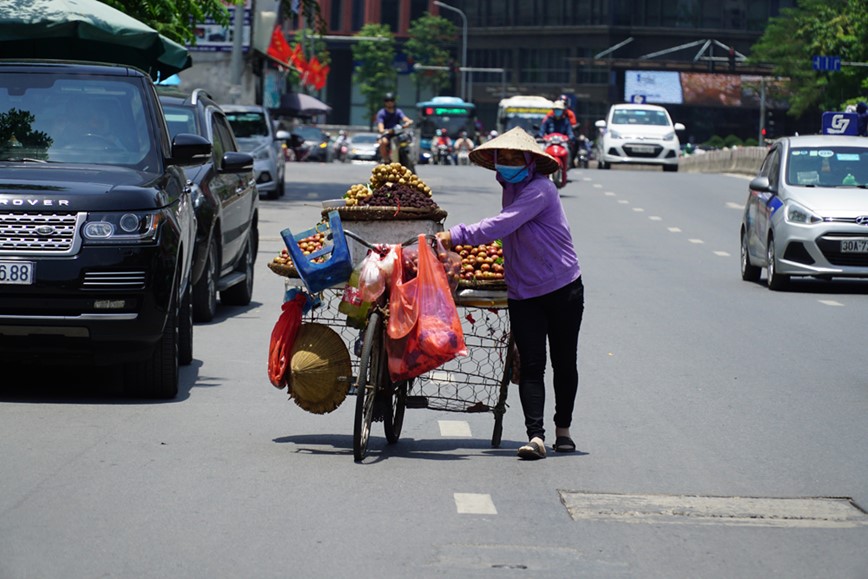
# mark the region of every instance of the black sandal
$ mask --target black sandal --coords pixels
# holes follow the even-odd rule
[[[564,436],[558,436],[552,448],[557,452],[573,452],[576,450],[576,446],[574,442],[570,437]]]
[[[533,460],[544,459],[546,455],[544,447],[538,443],[532,440],[519,448],[517,453],[520,458],[528,460]]]

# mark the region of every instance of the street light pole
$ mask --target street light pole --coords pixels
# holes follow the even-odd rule
[[[465,14],[462,10],[444,3],[438,0],[435,0],[434,4],[442,8],[456,12],[462,17],[462,38],[461,77],[461,96],[463,100],[467,100],[468,96],[467,93],[466,72],[465,70],[467,66],[467,19]]]

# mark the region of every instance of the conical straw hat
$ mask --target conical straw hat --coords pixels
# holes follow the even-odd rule
[[[535,156],[537,172],[544,174],[552,174],[558,169],[559,163],[555,158],[545,152],[540,145],[536,142],[535,138],[520,127],[516,127],[480,145],[472,150],[469,155],[471,162],[491,170],[495,170],[494,149],[507,149],[530,152]]]
[[[329,413],[338,408],[346,397],[352,370],[349,352],[342,337],[326,325],[313,323],[304,323],[300,327],[291,352],[288,373],[289,394],[297,405],[307,411],[317,414]]]

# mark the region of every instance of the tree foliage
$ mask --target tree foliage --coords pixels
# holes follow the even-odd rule
[[[798,0],[796,7],[783,9],[780,16],[771,19],[762,37],[752,48],[751,62],[772,64],[775,74],[789,79],[790,114],[794,116],[817,110],[837,110],[843,102],[850,101],[868,92],[868,68],[843,65],[840,72],[822,72],[812,70],[812,56],[839,56],[843,62],[868,62],[868,13],[864,0]]]
[[[458,33],[457,27],[451,22],[443,17],[426,14],[410,23],[409,38],[404,47],[408,57],[413,63],[428,66],[449,66],[452,59],[451,54],[447,47],[456,45]],[[412,73],[415,82],[419,88],[428,87],[436,94],[450,83],[450,75],[448,71],[424,70]]]
[[[395,92],[397,85],[397,72],[394,66],[396,52],[394,36],[388,26],[383,24],[365,24],[356,35],[361,38],[353,44],[352,51],[356,66],[353,73],[353,78],[360,91],[365,98],[369,120],[373,125],[373,118],[381,106],[383,94],[387,92]]]
[[[162,0],[101,0],[105,3],[150,26],[165,36],[182,44],[196,44],[195,27],[210,18],[222,26],[230,26],[229,12],[224,4],[228,3],[237,6],[243,6],[245,0]],[[325,24],[321,14],[318,0],[300,0],[298,7],[298,14],[308,25],[321,33],[325,32]],[[293,15],[293,0],[280,0],[281,12],[288,17]]]

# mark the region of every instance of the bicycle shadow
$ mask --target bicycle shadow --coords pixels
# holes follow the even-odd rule
[[[517,449],[526,441],[503,440],[499,447],[493,447],[490,440],[465,438],[424,439],[402,438],[395,444],[389,444],[384,437],[373,437],[369,440],[367,453],[363,462],[368,465],[391,459],[415,459],[445,461],[467,460],[475,458],[515,458]],[[295,452],[299,454],[336,456],[335,455],[353,455],[353,435],[293,435],[272,439],[277,444],[296,444]],[[557,453],[551,450],[546,456],[584,456],[590,453],[578,450],[572,453]]]

